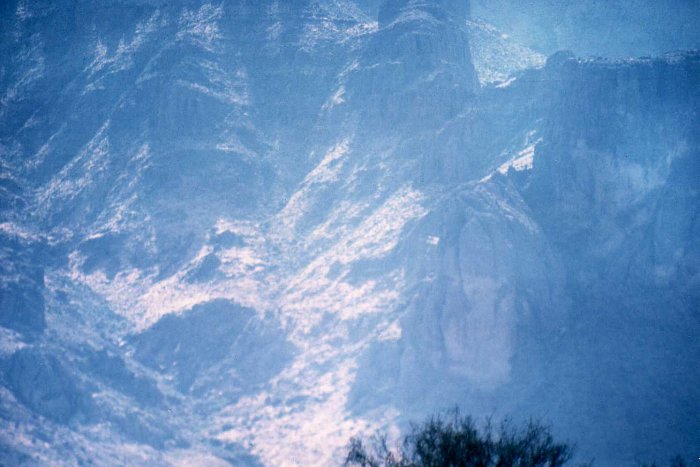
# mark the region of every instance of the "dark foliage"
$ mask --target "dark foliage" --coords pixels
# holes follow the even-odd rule
[[[675,456],[670,460],[669,467],[688,467],[688,464],[684,461],[682,457],[678,456]],[[662,467],[662,464],[653,463],[651,464],[643,464],[639,467]]]
[[[461,415],[457,409],[443,415],[434,416],[421,424],[413,424],[409,433],[395,450],[389,448],[386,435],[382,434],[375,435],[368,443],[355,437],[351,440],[344,466],[379,467],[503,467],[511,466],[524,467],[547,466],[552,467],[564,465],[572,457],[572,448],[567,444],[555,442],[548,428],[532,421],[522,428],[515,428],[508,422],[502,423],[499,430],[494,430],[489,422],[481,431],[475,424],[471,417]]]

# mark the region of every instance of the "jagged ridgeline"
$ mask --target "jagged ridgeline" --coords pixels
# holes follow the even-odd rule
[[[408,433],[408,422],[456,405],[475,417],[512,418],[516,424],[533,417],[551,425],[555,439],[577,444],[574,460],[616,465],[663,461],[677,453],[695,463],[700,439],[700,339],[700,165],[700,56],[696,34],[685,25],[699,7],[691,1],[534,2],[529,18],[509,1],[343,0],[310,1],[7,0],[0,9],[0,464],[201,465],[337,465],[343,461],[350,438],[378,432]],[[629,11],[644,19],[664,6],[680,14],[665,16],[651,28],[630,26]],[[598,24],[621,46],[599,49],[588,25]],[[570,43],[574,52],[553,52]]]

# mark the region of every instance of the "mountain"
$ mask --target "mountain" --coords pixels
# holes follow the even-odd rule
[[[634,56],[654,56],[680,49],[697,49],[700,45],[700,32],[696,26],[700,12],[700,2],[696,0],[659,1],[645,0],[589,0],[582,2],[571,0],[472,0],[472,16],[496,26],[505,34],[526,46],[548,55],[562,49],[573,50],[577,55],[622,58]]]
[[[0,192],[0,463],[77,464],[336,465],[351,436],[384,428],[395,434],[411,420],[455,404],[477,416],[537,417],[552,423],[555,435],[577,443],[579,458],[613,466],[693,454],[698,438],[700,296],[699,145],[700,53],[687,50],[644,59],[581,58],[564,51],[548,56],[471,14],[469,2],[407,0],[243,1],[224,2],[133,0],[4,2],[1,21]]]

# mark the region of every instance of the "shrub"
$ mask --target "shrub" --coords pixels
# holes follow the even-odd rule
[[[459,410],[455,409],[442,415],[437,415],[420,424],[412,424],[409,432],[399,443],[395,449],[389,448],[386,434],[382,433],[376,434],[368,441],[356,438],[351,439],[344,466],[377,467],[502,467],[510,466],[525,467],[547,466],[552,467],[561,466],[570,460],[573,452],[573,448],[564,443],[555,442],[548,428],[536,422],[530,422],[522,428],[515,428],[508,420],[502,423],[499,430],[495,431],[489,421],[483,430],[477,428],[472,418],[460,415]]]

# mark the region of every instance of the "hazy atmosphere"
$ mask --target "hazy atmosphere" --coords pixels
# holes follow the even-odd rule
[[[0,2],[0,465],[342,466],[351,438],[383,431],[396,440],[413,422],[454,406],[477,419],[539,420],[575,449],[572,465],[591,461],[597,466],[665,465],[676,454],[692,467],[700,454],[700,0],[5,0]]]

